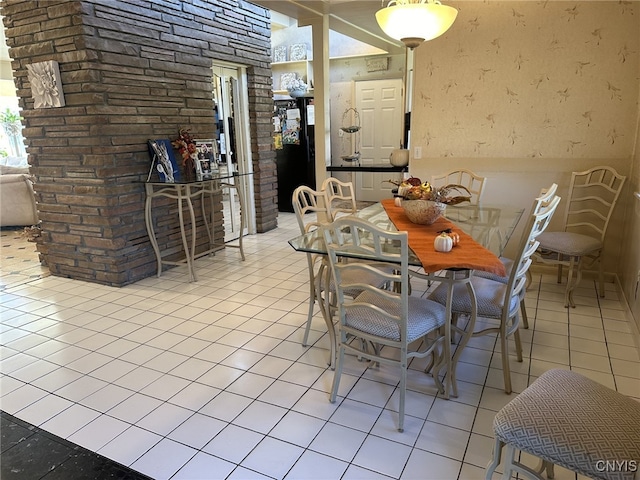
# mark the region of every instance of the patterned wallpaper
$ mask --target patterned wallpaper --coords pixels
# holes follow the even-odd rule
[[[496,1],[445,1],[459,10],[456,22],[446,34],[417,48],[415,54],[412,132],[412,146],[423,146],[423,157],[593,158],[629,158],[632,154],[636,131],[640,74],[640,1]]]

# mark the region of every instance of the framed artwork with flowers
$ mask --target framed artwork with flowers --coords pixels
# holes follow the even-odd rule
[[[150,181],[154,171],[158,171],[157,172],[161,181],[167,183],[175,183],[180,181],[180,173],[174,153],[171,140],[165,139],[158,139],[156,140],[148,140],[149,153],[152,159],[152,165],[147,180]]]
[[[64,107],[65,103],[58,62],[51,60],[26,65],[28,73],[28,78],[31,85],[32,95],[34,102],[34,108],[45,108]]]

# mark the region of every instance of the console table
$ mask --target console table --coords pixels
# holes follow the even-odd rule
[[[145,204],[145,221],[148,234],[156,256],[157,264],[157,277],[161,276],[163,265],[181,265],[186,263],[188,269],[190,281],[197,281],[197,276],[194,268],[196,241],[196,221],[193,203],[194,199],[199,199],[201,203],[204,223],[209,240],[209,248],[197,255],[198,257],[213,253],[218,247],[239,247],[243,262],[245,258],[242,243],[243,231],[245,224],[245,212],[243,190],[237,174],[218,174],[211,179],[198,181],[169,183],[159,182],[145,182],[146,199]],[[159,247],[154,227],[153,210],[153,199],[161,197],[175,199],[178,206],[179,224],[182,243],[185,254],[185,258],[181,260],[172,260],[164,259]],[[238,192],[240,207],[240,230],[239,245],[229,245],[225,243],[219,243],[215,242],[214,206],[213,199],[215,194],[221,194],[225,188],[235,188]],[[186,203],[190,225],[190,240],[187,234],[183,209]],[[209,199],[210,219],[206,213],[205,200],[207,196]]]

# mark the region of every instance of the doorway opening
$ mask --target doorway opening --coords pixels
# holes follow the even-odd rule
[[[404,130],[403,124],[404,112],[403,78],[389,78],[376,80],[360,80],[355,82],[355,108],[359,112],[361,120],[360,141],[359,149],[361,166],[376,165],[388,165],[391,152],[403,144]],[[353,176],[356,198],[363,201],[377,201],[391,196],[392,185],[386,181],[390,179],[390,173],[368,172],[354,172]],[[394,180],[399,180],[402,176],[401,172],[391,175]]]
[[[246,69],[242,66],[229,64],[213,64],[212,71],[214,113],[217,126],[214,140],[217,145],[219,169],[235,175],[225,182],[233,184],[238,188],[225,188],[224,193],[225,242],[236,239],[241,235],[256,233],[255,220],[255,208],[253,182],[253,170],[249,130],[248,94]],[[240,216],[238,195],[243,195],[245,226],[240,229]]]

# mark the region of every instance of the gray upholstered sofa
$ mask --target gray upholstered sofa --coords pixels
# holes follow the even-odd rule
[[[29,173],[29,168],[25,166],[20,166],[0,165],[0,227],[13,226],[25,226],[36,225],[38,222],[37,212],[32,179]]]

